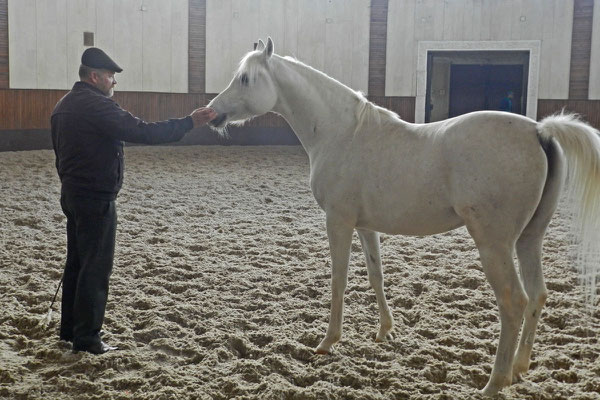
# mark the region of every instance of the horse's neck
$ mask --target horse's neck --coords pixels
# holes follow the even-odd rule
[[[309,154],[315,147],[344,140],[344,136],[352,134],[356,125],[355,112],[357,101],[349,89],[320,73],[305,66],[278,57],[276,79],[279,86],[279,96],[274,111],[282,115],[290,125]]]

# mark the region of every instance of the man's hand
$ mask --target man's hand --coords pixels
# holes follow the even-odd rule
[[[193,118],[194,128],[200,127],[213,119],[217,117],[218,114],[211,108],[202,107],[193,111],[190,115]]]

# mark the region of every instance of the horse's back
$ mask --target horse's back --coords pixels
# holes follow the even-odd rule
[[[424,129],[430,129],[439,131],[448,137],[456,138],[461,141],[467,139],[486,138],[490,139],[495,138],[504,141],[518,141],[524,138],[537,136],[537,122],[527,117],[517,114],[495,111],[477,111],[433,123],[419,125]]]
[[[540,161],[545,161],[546,157],[540,144],[536,122],[524,116],[502,112],[482,111],[467,114],[447,120],[442,129],[443,133],[444,154],[452,168],[459,168],[466,163],[469,168],[473,167],[473,162],[479,162],[480,166],[491,165],[497,168],[503,166],[512,166],[511,170],[516,172],[515,168],[535,168],[540,166]],[[492,171],[485,170],[486,174]],[[512,175],[508,172],[507,178]]]

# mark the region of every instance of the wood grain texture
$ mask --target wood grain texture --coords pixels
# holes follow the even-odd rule
[[[189,26],[188,37],[189,43],[188,58],[188,84],[190,93],[204,93],[206,85],[205,83],[206,67],[206,0],[189,0]]]
[[[2,123],[0,130],[17,130],[50,129],[50,116],[56,104],[67,92],[62,90],[27,90],[23,89],[11,90],[0,90],[0,119]],[[211,94],[192,93],[188,94],[172,93],[140,92],[115,92],[114,99],[120,106],[134,115],[146,121],[158,121],[171,118],[187,116],[194,109],[206,105],[215,96]],[[279,116],[270,113],[254,119],[246,125],[254,127],[287,127],[287,123]]]
[[[388,0],[371,0],[370,28],[369,49],[368,95],[373,96],[385,96],[386,63],[387,29],[388,4]]]
[[[600,100],[578,100],[571,99],[567,100],[538,100],[538,114],[537,119],[539,120],[546,116],[559,112],[563,109],[568,112],[574,112],[578,114],[586,121],[597,129],[600,129]]]
[[[574,4],[573,21],[573,27],[571,51],[570,76],[569,85],[569,99],[588,99],[590,71],[591,48],[592,38],[593,14],[594,0],[575,0]]]
[[[9,88],[9,53],[8,40],[9,42],[8,33],[8,0],[0,0],[0,88]]]

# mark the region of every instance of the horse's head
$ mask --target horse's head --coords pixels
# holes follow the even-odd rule
[[[270,62],[273,51],[273,42],[269,37],[266,45],[260,39],[257,49],[247,54],[242,60],[238,69],[228,87],[210,102],[208,106],[213,108],[219,115],[208,124],[214,128],[220,130],[230,123],[240,124],[253,117],[270,111],[275,105],[277,98],[276,87],[270,72]]]

